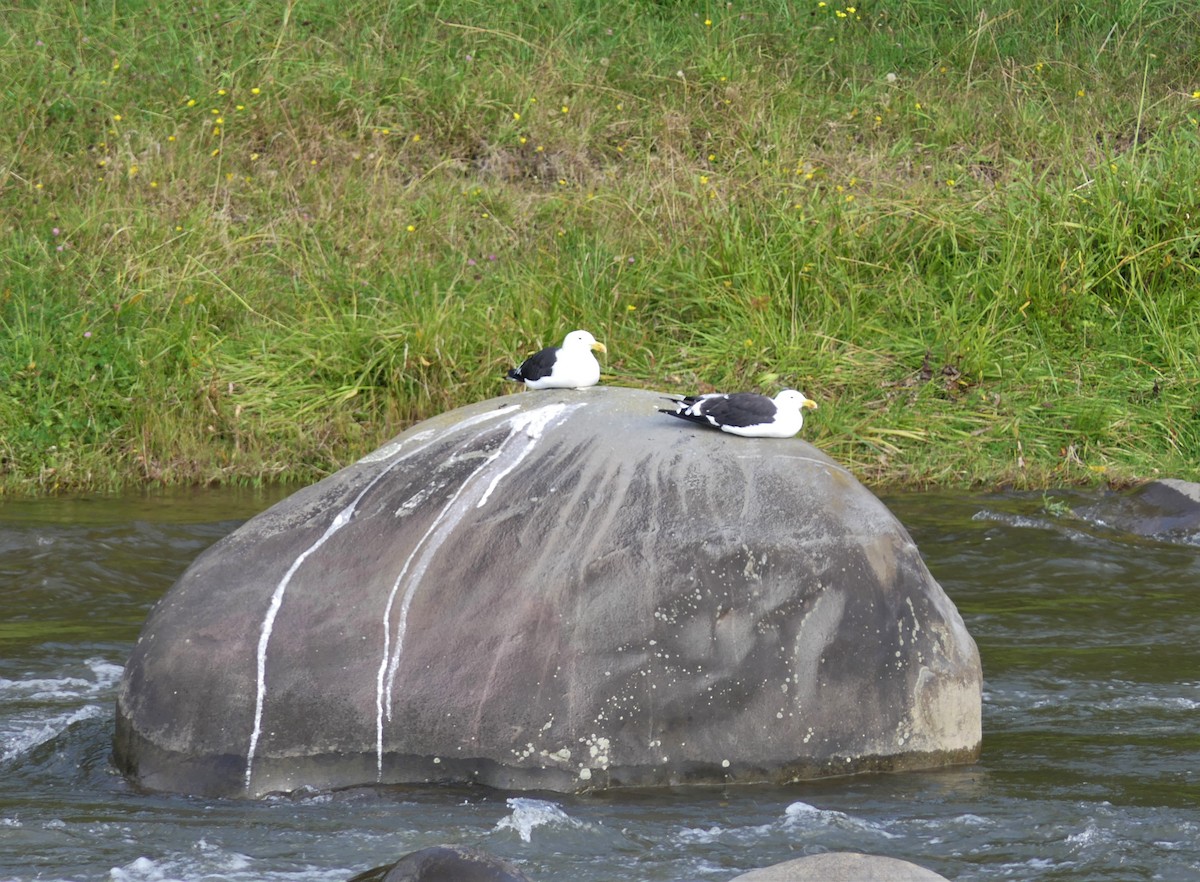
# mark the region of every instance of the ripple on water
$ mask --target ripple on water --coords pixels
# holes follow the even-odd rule
[[[285,866],[268,868],[263,862],[242,854],[211,845],[201,838],[189,851],[169,853],[158,857],[140,856],[121,866],[111,868],[107,878],[113,882],[193,882],[200,879],[230,882],[291,882],[301,878],[307,882],[345,882],[347,875],[344,869],[323,868],[303,861],[295,861]]]
[[[111,695],[122,674],[122,668],[102,658],[92,657],[52,675],[31,674],[24,679],[0,678],[0,765],[11,763],[66,732],[73,724],[108,716],[112,709],[94,702]]]

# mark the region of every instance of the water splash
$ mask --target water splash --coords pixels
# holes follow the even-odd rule
[[[496,825],[494,832],[509,830],[515,831],[524,843],[532,842],[533,829],[546,826],[580,828],[585,825],[571,817],[558,805],[552,802],[523,797],[507,799],[507,806],[512,810],[511,814],[501,819]]]
[[[87,705],[76,710],[47,717],[43,712],[32,712],[4,720],[0,725],[0,764],[8,763],[28,753],[37,747],[56,738],[76,723],[105,716],[106,710],[97,705]]]

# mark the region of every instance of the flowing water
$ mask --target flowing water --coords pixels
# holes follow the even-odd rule
[[[953,880],[1200,880],[1200,547],[1186,537],[1170,543],[1134,538],[1073,518],[1067,508],[1093,499],[1067,495],[901,495],[886,500],[910,531],[979,644],[985,672],[983,755],[979,763],[936,772],[862,776],[784,787],[687,789],[580,797],[501,793],[478,789],[364,789],[244,802],[145,794],[128,787],[109,765],[114,700],[122,666],[149,608],[201,550],[280,496],[208,491],[183,495],[0,503],[0,880],[199,880],[336,882],[425,846],[447,842],[476,846],[513,861],[537,882],[621,880],[725,880],[753,868],[824,850],[855,850],[912,860]]]

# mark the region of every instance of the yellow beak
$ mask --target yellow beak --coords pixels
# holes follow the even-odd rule
[[[817,409],[818,407],[817,403],[813,400],[806,397],[801,405],[802,408],[811,409]]]
[[[595,351],[603,353],[607,352],[606,345],[598,341],[594,343],[590,348]]]

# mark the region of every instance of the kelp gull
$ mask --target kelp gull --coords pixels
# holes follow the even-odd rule
[[[567,334],[561,347],[547,347],[529,357],[518,367],[509,370],[505,377],[523,383],[528,389],[577,388],[592,386],[598,383],[600,376],[600,365],[591,351],[607,352],[606,347],[595,339],[591,333],[583,330],[577,330]]]
[[[790,438],[799,432],[803,424],[803,409],[817,409],[817,403],[800,392],[792,389],[785,389],[772,398],[760,394],[744,392],[730,393],[715,393],[672,399],[675,403],[675,410],[660,408],[661,412],[732,434],[749,437]]]

